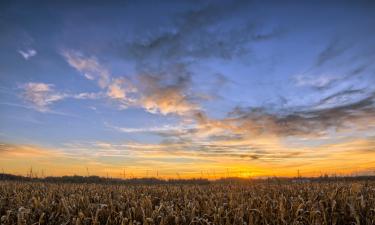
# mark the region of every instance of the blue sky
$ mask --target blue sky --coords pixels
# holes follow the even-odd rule
[[[99,175],[110,168],[116,176],[125,166],[141,177],[141,171],[158,168],[168,177],[179,171],[187,176],[194,176],[204,170],[252,170],[253,175],[270,175],[269,171],[277,167],[282,175],[289,175],[307,161],[306,174],[313,174],[317,170],[350,173],[358,170],[367,172],[375,168],[375,161],[368,160],[373,156],[375,129],[375,43],[375,5],[369,1],[346,2],[342,1],[302,3],[293,1],[286,3],[251,1],[157,1],[94,2],[86,3],[77,1],[57,2],[2,1],[0,9],[0,138],[5,167],[15,174],[30,166],[42,168],[54,166],[37,160],[20,167],[25,156],[39,157],[44,155],[52,162],[86,159]],[[357,158],[356,163],[366,166],[345,168],[343,155]],[[51,174],[71,173],[58,168],[51,168]],[[49,158],[49,152],[58,153],[58,158]]]

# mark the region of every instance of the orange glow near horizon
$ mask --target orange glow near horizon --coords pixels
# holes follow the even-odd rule
[[[317,177],[325,174],[346,175],[354,175],[369,174],[373,173],[375,161],[375,151],[366,151],[367,147],[371,148],[371,142],[363,140],[356,140],[345,143],[328,145],[317,148],[310,149],[311,152],[317,152],[329,149],[329,155],[325,155],[325,158],[318,159],[307,154],[302,156],[304,162],[300,162],[301,158],[287,158],[275,161],[265,161],[243,159],[216,157],[202,157],[191,155],[189,159],[193,160],[185,163],[178,161],[174,162],[175,158],[166,152],[157,152],[153,157],[151,152],[146,157],[141,155],[137,157],[138,162],[135,164],[118,163],[114,165],[110,162],[100,162],[99,158],[87,157],[79,157],[70,155],[59,150],[47,149],[36,146],[24,145],[17,145],[1,144],[2,148],[0,162],[3,172],[21,175],[29,174],[31,168],[35,176],[91,175],[108,176],[118,178],[142,177],[175,178],[201,178],[216,179],[228,177],[254,178],[263,177],[296,177],[298,173],[302,176],[308,176]],[[358,152],[358,148],[363,150]]]

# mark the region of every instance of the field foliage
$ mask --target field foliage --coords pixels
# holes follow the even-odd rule
[[[28,182],[0,181],[0,206],[1,224],[123,224],[158,225],[187,224],[224,224],[228,225],[283,224],[375,224],[375,182],[336,182],[286,183],[278,184],[272,183],[220,184],[196,185],[120,185],[88,184],[59,184],[39,182]]]

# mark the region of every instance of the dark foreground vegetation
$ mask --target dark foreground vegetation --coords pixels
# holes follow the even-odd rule
[[[229,182],[212,182],[205,185],[189,184],[163,184],[145,185],[139,183],[135,185],[84,183],[43,182],[32,180],[28,182],[22,181],[0,181],[0,210],[1,224],[100,224],[153,225],[175,225],[222,224],[229,225],[282,224],[286,225],[293,224],[375,224],[375,181],[322,180],[315,182],[299,179],[300,182],[281,180],[274,182],[265,181]]]

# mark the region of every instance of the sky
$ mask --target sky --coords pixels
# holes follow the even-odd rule
[[[303,176],[319,176],[323,174],[352,175],[375,174],[375,4],[370,1],[290,1],[282,3],[278,1],[188,1],[0,1],[0,166],[3,172],[26,175],[31,169],[40,176],[89,175],[124,177],[197,178],[291,176],[296,176],[298,171]]]

